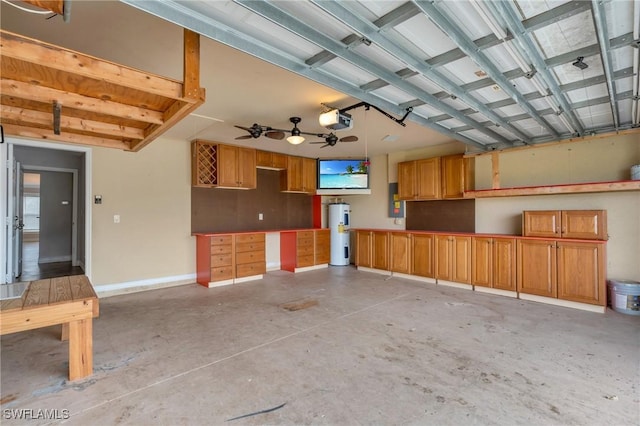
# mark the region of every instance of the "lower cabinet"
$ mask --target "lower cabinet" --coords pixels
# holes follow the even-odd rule
[[[330,233],[329,229],[312,229],[308,230],[289,230],[280,232],[280,257],[281,269],[295,273],[297,268],[306,268],[318,265],[328,265],[330,256]]]
[[[460,283],[471,284],[471,236],[447,235],[435,235],[435,236],[435,278]]]
[[[472,237],[472,254],[471,258],[472,270],[472,276],[471,283],[476,286],[492,288],[511,291],[516,291],[516,240],[512,238],[482,237]]]
[[[421,234],[412,234],[410,255],[411,259],[411,274],[414,275],[431,278],[435,278],[434,257],[434,234]]]
[[[518,291],[522,293],[604,306],[606,302],[605,266],[605,258],[604,245],[600,243],[552,240],[532,240],[520,239],[518,243],[517,284]]]
[[[372,231],[362,230],[356,232],[356,242],[357,246],[356,255],[356,266],[365,267],[383,270],[389,270],[389,233],[386,231]]]
[[[390,258],[390,271],[407,274],[411,273],[411,266],[412,238],[412,234],[405,232],[389,232]]]
[[[265,233],[247,233],[245,234],[225,234],[209,236],[203,235],[197,235],[197,282],[206,287],[233,283],[237,279],[251,277],[259,278],[266,272],[265,251]]]

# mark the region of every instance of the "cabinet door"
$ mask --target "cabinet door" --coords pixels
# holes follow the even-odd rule
[[[561,225],[563,238],[590,239],[607,240],[606,210],[566,210],[561,212]]]
[[[258,150],[256,150],[256,167],[260,167],[271,168],[272,166],[272,153],[268,151]]]
[[[557,273],[556,242],[553,240],[518,240],[517,251],[517,288],[519,292],[549,297],[557,298]]]
[[[523,211],[523,236],[554,238],[559,238],[561,235],[561,215],[560,211]]]
[[[281,191],[292,192],[302,192],[303,190],[302,167],[303,169],[302,157],[287,156],[287,169],[281,173]]]
[[[435,277],[434,262],[434,236],[430,234],[412,234],[412,245],[411,254],[412,258],[411,267],[411,274],[432,278]]]
[[[460,283],[471,283],[471,237],[454,236],[452,240],[453,245],[452,250],[453,257],[452,262],[452,281]]]
[[[493,257],[492,255],[493,239],[486,237],[474,237],[472,240],[472,284],[485,287],[492,287]]]
[[[410,273],[411,247],[411,234],[404,232],[393,232],[389,234],[391,251],[390,262],[390,271],[408,274]]]
[[[494,238],[492,242],[492,287],[503,290],[516,291],[516,243],[514,238]]]
[[[238,157],[237,170],[239,186],[248,189],[255,189],[257,185],[256,156],[256,150],[251,148],[238,147]]]
[[[272,168],[282,170],[286,169],[287,165],[287,155],[273,152],[275,153],[271,153],[272,163]]]
[[[587,243],[558,241],[557,246],[558,274],[558,298],[567,300],[604,306],[606,304],[605,279],[604,246],[600,243]]]
[[[325,229],[326,230],[315,230],[315,264],[328,264],[330,260],[330,231]]]
[[[442,191],[441,198],[446,199],[454,199],[463,198],[464,192],[465,175],[464,164],[464,159],[462,155],[453,155],[449,156],[441,157],[441,183]]]
[[[372,267],[376,269],[385,270],[389,269],[389,240],[387,232],[372,232]]]
[[[452,266],[452,257],[451,253],[452,237],[448,235],[435,235],[435,276],[437,279],[441,279],[449,281],[452,280],[452,274],[451,270]]]
[[[435,158],[424,159],[416,161],[417,191],[417,199],[424,200],[428,200],[439,199],[441,194],[440,173],[440,157],[433,157]]]
[[[400,200],[412,200],[417,196],[416,183],[416,161],[410,161],[408,162],[401,162],[397,164],[398,196]]]
[[[237,147],[224,145],[218,145],[218,187],[239,187],[238,168],[238,161],[239,159]]]
[[[314,231],[298,231],[297,234],[296,250],[297,254],[297,258],[296,267],[306,267],[314,265],[314,253],[315,249],[314,238]]]
[[[317,172],[316,174],[317,163],[315,159],[307,158],[302,158],[302,183],[303,191],[310,194],[315,194],[316,190]]]
[[[371,231],[356,231],[356,265],[363,267],[372,267],[372,235]]]

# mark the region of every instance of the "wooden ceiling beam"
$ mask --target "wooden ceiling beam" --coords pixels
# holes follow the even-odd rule
[[[32,139],[40,139],[50,141],[64,142],[79,145],[119,149],[129,151],[130,147],[129,142],[114,139],[102,138],[72,133],[63,133],[59,135],[55,135],[52,130],[47,129],[26,127],[22,125],[6,124],[2,123],[6,134],[21,137]]]
[[[31,84],[13,80],[2,79],[0,83],[0,90],[4,95],[50,104],[55,101],[67,106],[77,109],[92,112],[98,114],[124,118],[159,125],[164,124],[164,116],[162,112],[142,108],[123,104],[107,100],[103,100],[50,88]]]
[[[60,123],[60,129],[63,131],[72,131],[78,133],[101,134],[127,140],[140,140],[144,139],[144,131],[140,129],[102,122],[71,117],[65,114],[64,106],[61,110]],[[3,123],[21,123],[28,127],[34,126],[39,127],[52,128],[53,118],[52,114],[38,111],[24,109],[5,105],[0,112],[0,118]]]
[[[58,70],[68,74],[74,74],[82,78],[89,78],[119,86],[136,90],[142,90],[149,93],[174,99],[183,99],[183,84],[176,81],[140,71],[87,55],[2,30],[0,34],[0,45],[2,49],[2,56],[38,66],[45,66],[50,69]]]

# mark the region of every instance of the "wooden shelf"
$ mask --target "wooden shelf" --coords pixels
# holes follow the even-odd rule
[[[468,191],[464,192],[464,198],[485,198],[500,197],[519,196],[542,195],[608,192],[633,191],[640,191],[640,180],[630,180],[628,181],[616,181],[591,183],[569,184],[545,186],[522,187]]]

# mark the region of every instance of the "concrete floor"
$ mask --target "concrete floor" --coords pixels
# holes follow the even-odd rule
[[[640,317],[612,312],[598,314],[430,284],[358,271],[351,267],[338,267],[302,273],[270,272],[264,280],[211,289],[190,285],[101,299],[100,316],[94,323],[94,376],[77,382],[67,382],[67,344],[58,340],[58,327],[2,336],[1,386],[3,425],[24,423],[9,419],[13,409],[54,410],[70,424],[168,424],[221,424],[236,417],[285,405],[277,410],[235,420],[228,424],[433,424],[442,425],[494,424],[639,425]],[[316,300],[318,305],[292,312],[281,308],[283,303]]]

